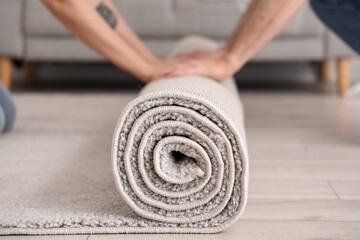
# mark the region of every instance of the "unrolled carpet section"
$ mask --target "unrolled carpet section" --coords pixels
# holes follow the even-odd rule
[[[234,80],[230,78],[221,83],[204,77],[196,76],[185,76],[174,79],[162,79],[148,84],[141,92],[137,98],[128,104],[122,113],[115,132],[113,142],[113,170],[118,189],[122,197],[136,213],[147,219],[153,220],[150,225],[160,232],[209,233],[219,232],[229,226],[240,216],[246,204],[248,175],[248,160],[242,107]],[[216,45],[208,40],[196,37],[190,37],[180,42],[175,49],[174,54],[196,48],[211,49]]]

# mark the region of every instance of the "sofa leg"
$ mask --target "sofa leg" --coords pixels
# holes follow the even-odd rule
[[[12,66],[13,64],[11,59],[9,58],[1,58],[0,56],[0,79],[4,85],[5,87],[10,88],[11,82]]]
[[[320,75],[322,82],[326,83],[329,82],[330,78],[330,63],[331,63],[330,59],[323,59],[325,60],[321,61],[320,65],[320,69],[321,77]]]
[[[350,69],[351,67],[350,58],[341,58],[337,59],[337,80],[338,92],[341,96],[342,95],[346,92],[349,87],[350,79]]]
[[[27,81],[31,81],[31,82],[35,80],[36,76],[36,66],[34,62],[32,62],[26,61],[25,64],[25,78]]]

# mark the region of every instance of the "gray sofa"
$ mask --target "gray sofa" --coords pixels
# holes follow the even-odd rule
[[[249,0],[114,0],[114,2],[129,24],[144,41],[147,46],[159,57],[164,57],[176,40],[186,35],[193,34],[208,36],[220,42],[225,42],[233,30],[242,14],[245,10]],[[6,86],[10,86],[12,61],[15,59],[25,61],[30,75],[32,71],[32,63],[41,62],[65,62],[69,61],[90,62],[101,62],[105,60],[72,36],[51,14],[42,4],[39,0],[28,1],[24,0],[0,0],[0,77]],[[259,52],[251,61],[318,61],[322,63],[323,75],[325,81],[328,77],[329,59],[337,59],[339,92],[343,94],[349,83],[349,57],[353,55],[352,51],[322,25],[307,4],[306,4],[281,34]]]

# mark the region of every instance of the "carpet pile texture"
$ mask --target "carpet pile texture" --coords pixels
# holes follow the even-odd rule
[[[47,234],[144,233],[214,233],[222,231],[236,221],[244,210],[247,198],[248,176],[248,159],[242,106],[234,80],[231,78],[219,83],[207,78],[198,76],[185,76],[174,79],[160,79],[145,86],[137,97],[128,103],[122,111],[112,139],[111,164],[104,160],[105,152],[110,152],[109,135],[112,125],[107,119],[115,116],[119,109],[108,105],[122,107],[125,101],[101,106],[101,101],[92,105],[87,102],[83,107],[79,101],[77,106],[72,105],[67,98],[62,96],[51,104],[61,103],[62,109],[38,109],[40,115],[47,110],[53,113],[49,119],[39,119],[35,118],[30,126],[22,122],[19,115],[19,125],[24,124],[23,129],[16,127],[14,133],[3,136],[0,140],[1,165],[0,174],[0,234]],[[217,45],[210,40],[197,37],[189,37],[179,42],[171,55],[195,49],[213,49]],[[71,121],[60,122],[56,117],[70,110],[76,114],[67,116]],[[76,127],[72,124],[78,115],[81,120]],[[82,114],[76,113],[76,107],[81,108]],[[52,120],[58,123],[48,128]],[[45,125],[40,127],[38,121]]]

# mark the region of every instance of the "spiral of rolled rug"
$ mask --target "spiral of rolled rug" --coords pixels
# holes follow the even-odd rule
[[[243,211],[247,201],[248,171],[248,158],[242,106],[234,80],[230,78],[220,83],[208,78],[194,75],[188,75],[180,77],[159,79],[145,86],[137,98],[129,103],[123,111],[114,133],[112,158],[113,162],[113,171],[118,190],[125,201],[135,212],[146,219],[153,220],[149,223],[153,230],[145,230],[139,232],[206,233],[212,233],[221,231],[236,221]],[[188,37],[178,43],[171,55],[195,49],[213,49],[217,46],[213,41],[199,37]]]

